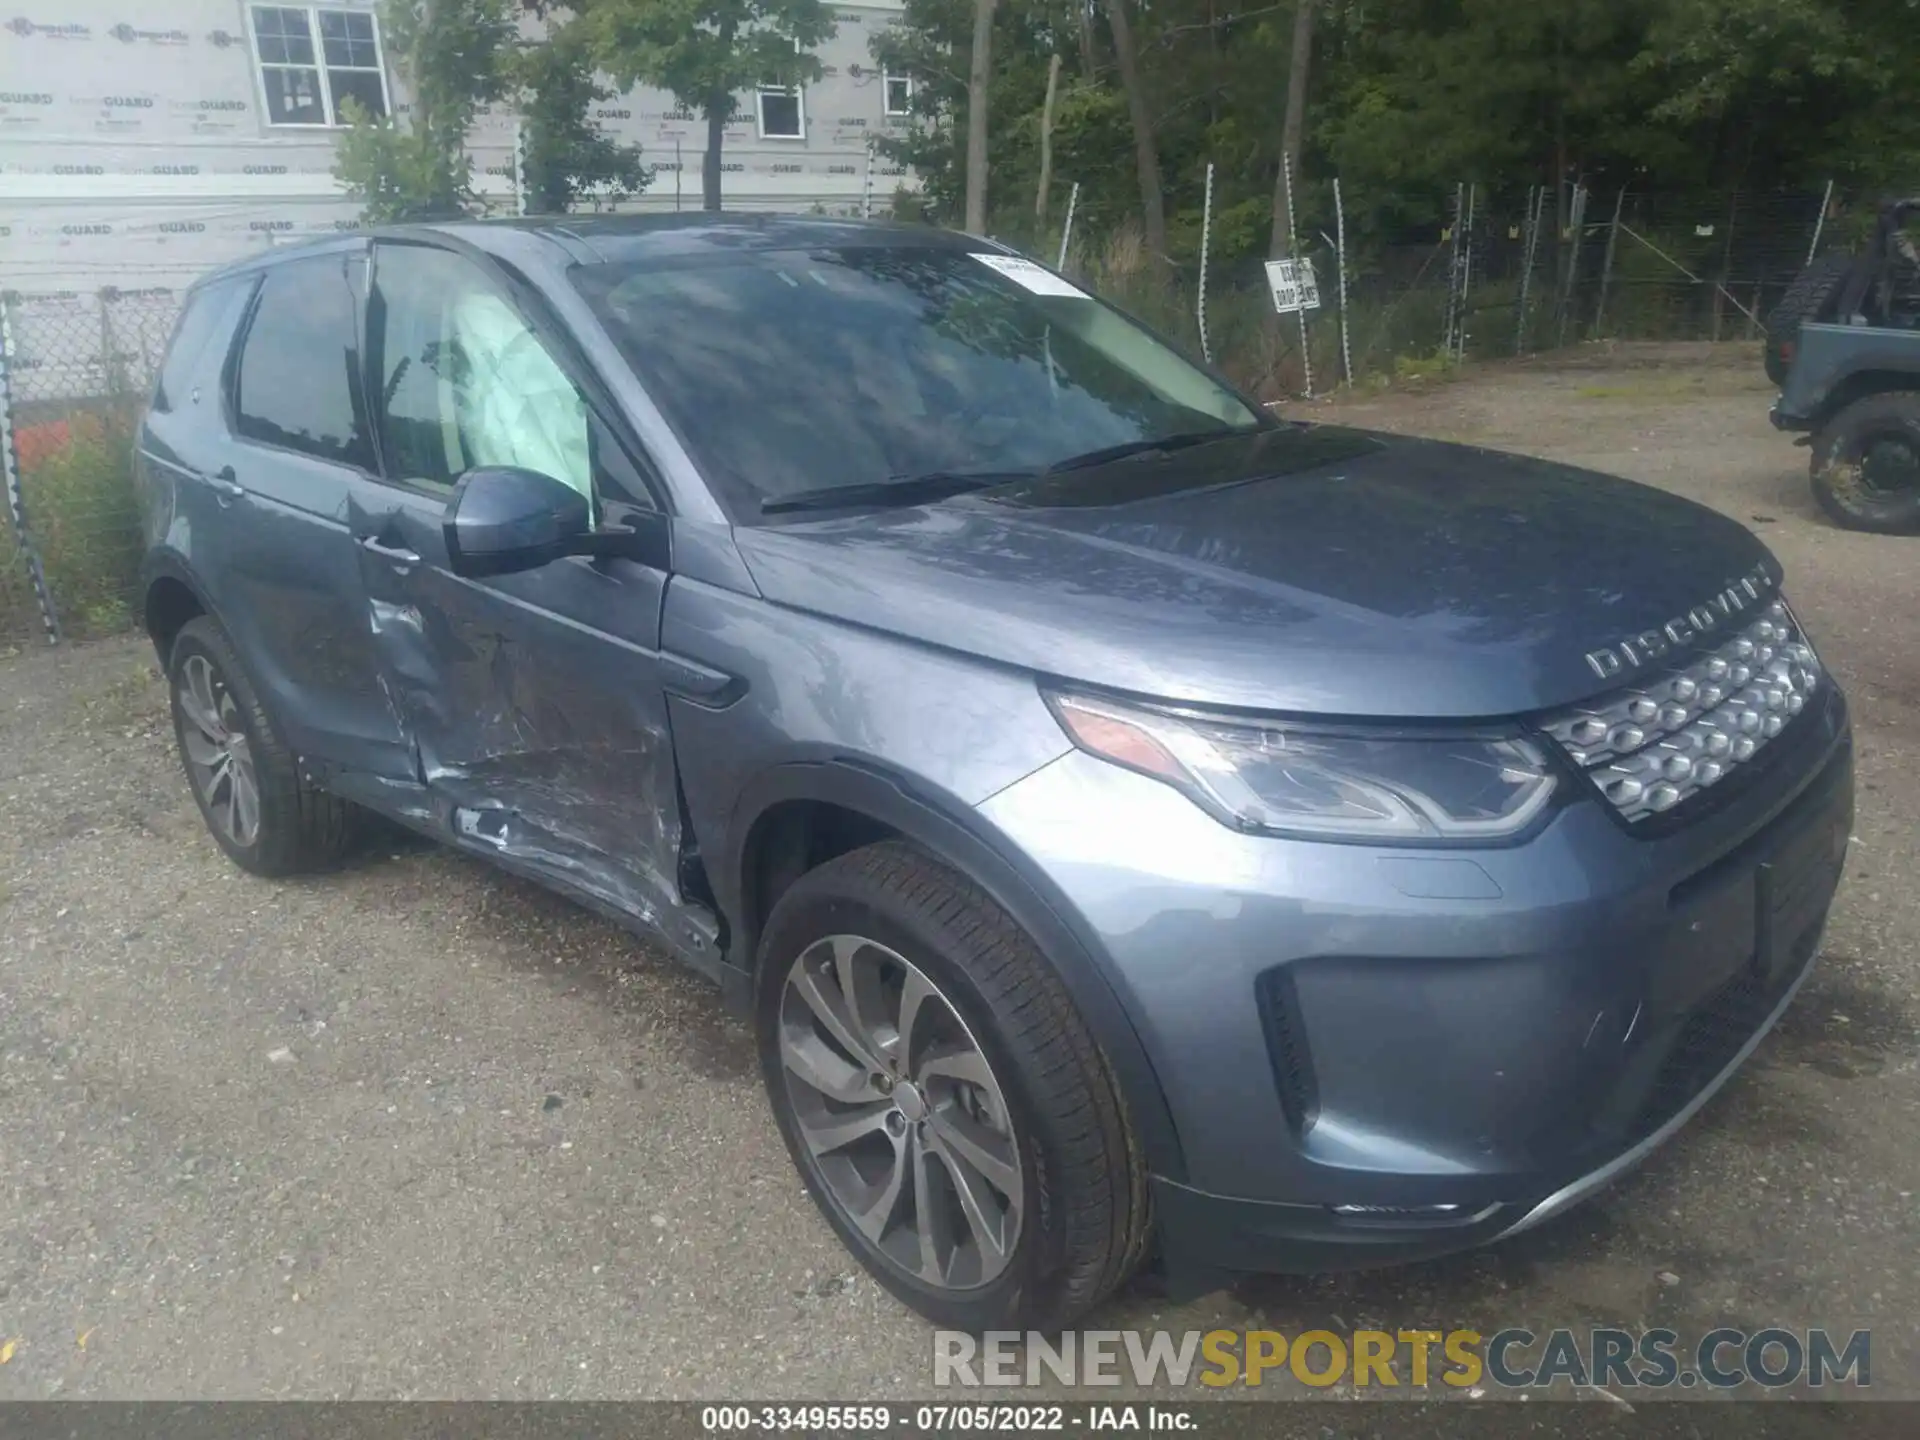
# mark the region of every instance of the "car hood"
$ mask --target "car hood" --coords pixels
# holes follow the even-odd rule
[[[1744,580],[1777,586],[1778,563],[1744,526],[1679,497],[1613,477],[1490,450],[1320,426],[1290,426],[1171,453],[1132,458],[935,504],[736,531],[743,559],[768,600],[1021,668],[1118,691],[1200,705],[1360,717],[1499,717],[1569,703],[1616,684],[1589,655],[1653,630],[1699,643],[1682,617],[1712,615],[1715,599]]]

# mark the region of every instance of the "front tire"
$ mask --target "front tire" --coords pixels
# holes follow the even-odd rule
[[[350,849],[355,833],[355,808],[305,782],[297,763],[261,703],[226,633],[212,617],[200,616],[185,624],[175,639],[168,657],[168,677],[176,739],[184,770],[208,831],[232,861],[254,874],[277,877],[328,868]]]
[[[1023,931],[978,886],[906,842],[888,841],[840,856],[801,877],[783,894],[767,922],[759,950],[756,1023],[764,1080],[784,1140],[829,1224],[870,1273],[902,1302],[941,1326],[970,1330],[1058,1328],[1108,1295],[1135,1270],[1146,1248],[1149,1221],[1144,1165],[1110,1070],[1059,978]]]
[[[1817,501],[1829,516],[1843,527],[1888,534],[1920,533],[1920,392],[1898,391],[1867,396],[1842,409],[1815,437],[1811,462],[1811,485]]]

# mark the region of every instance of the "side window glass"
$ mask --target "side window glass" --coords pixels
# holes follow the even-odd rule
[[[188,404],[196,381],[206,379],[209,368],[216,372],[209,393],[218,395],[217,361],[209,361],[208,348],[231,337],[233,320],[233,303],[243,288],[242,282],[226,281],[200,287],[191,293],[168,346],[152,402],[152,409],[166,413]]]
[[[589,412],[582,396],[539,338],[483,272],[461,257],[419,246],[385,245],[377,253],[372,314],[379,336],[382,439],[395,479],[449,486],[467,470],[478,466],[513,466],[548,474],[594,502]]]
[[[359,392],[358,307],[341,255],[286,262],[269,269],[240,355],[235,396],[236,428],[242,436],[367,470],[373,466],[371,438]]]

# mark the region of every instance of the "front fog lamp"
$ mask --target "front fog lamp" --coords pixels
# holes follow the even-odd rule
[[[1213,816],[1241,830],[1356,840],[1467,840],[1505,837],[1524,829],[1547,804],[1556,783],[1539,750],[1521,738],[1383,737],[1234,723],[1131,706],[1080,694],[1055,692],[1046,697],[1063,727],[1079,749],[1179,788]]]

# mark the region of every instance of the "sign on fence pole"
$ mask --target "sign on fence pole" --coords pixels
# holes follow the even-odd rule
[[[1276,313],[1284,315],[1319,308],[1321,303],[1315,274],[1310,258],[1288,259],[1265,261],[1265,270]]]
[[[38,551],[29,531],[21,485],[21,477],[13,414],[13,396],[11,374],[14,352],[11,304],[0,295],[0,467],[4,472],[5,495],[16,546],[24,560],[50,645],[59,643],[60,634],[57,614]]]

